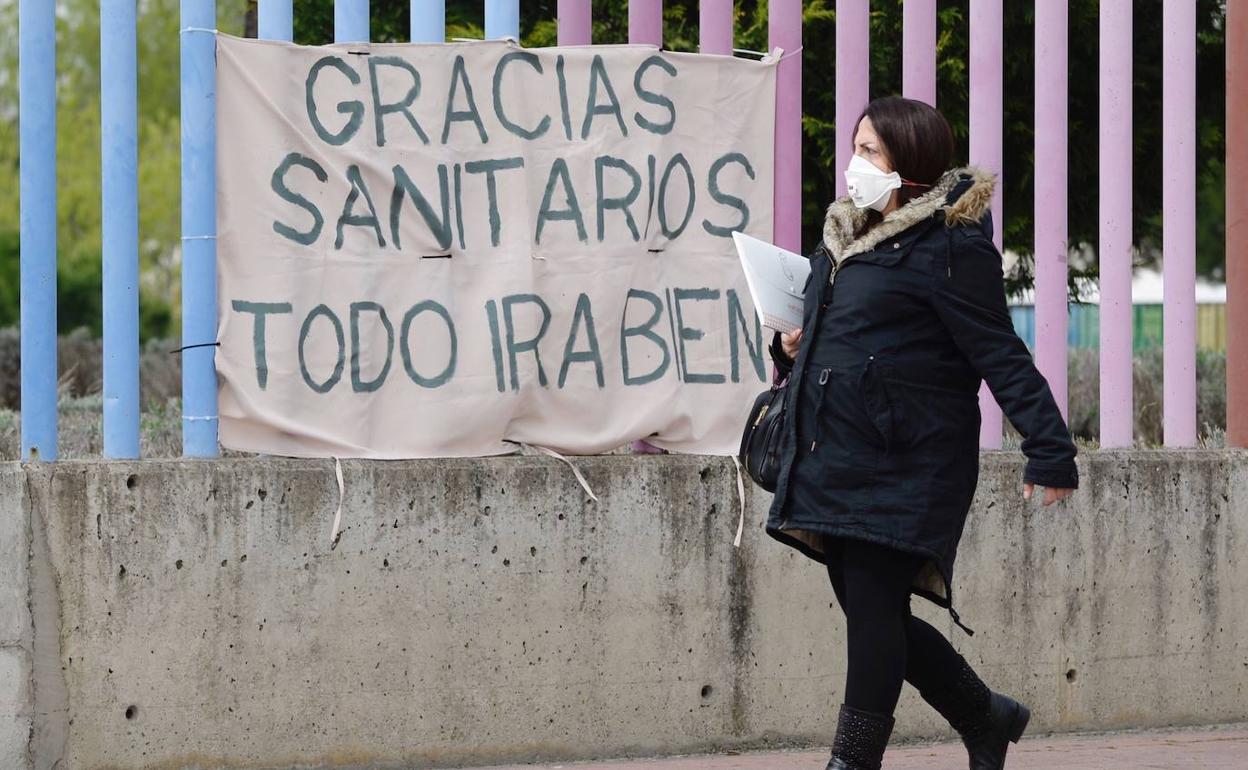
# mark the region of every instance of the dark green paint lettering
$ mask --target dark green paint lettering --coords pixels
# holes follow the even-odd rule
[[[302,324],[299,337],[298,352],[300,369],[304,382],[315,392],[323,394],[330,391],[341,378],[345,365],[345,342],[342,324],[338,318],[326,304],[320,304],[309,313]],[[310,332],[312,322],[319,316],[325,316],[333,326],[337,343],[337,353],[336,362],[332,373],[325,381],[319,384],[314,382],[308,370],[305,352],[305,344]]]
[[[261,391],[266,390],[268,374],[266,346],[266,319],[268,314],[284,314],[292,312],[292,304],[287,302],[279,303],[254,302],[239,300],[232,300],[232,309],[237,312],[246,312],[254,314],[253,327],[253,342],[254,356],[258,385]]]
[[[352,302],[350,309],[351,363],[351,379],[354,392],[375,392],[383,384],[391,367],[394,347],[394,329],[382,305],[372,301]],[[386,331],[387,337],[385,361],[380,371],[372,380],[366,381],[361,379],[360,357],[361,347],[359,328],[359,318],[362,311],[374,311]]]
[[[597,196],[597,238],[600,243],[605,237],[605,211],[609,209],[620,209],[623,213],[635,243],[641,238],[629,207],[637,198],[642,186],[642,180],[639,173],[627,162],[619,158],[603,155],[595,158],[595,165]],[[605,197],[604,170],[609,167],[626,171],[631,181],[631,188],[626,195],[609,198]]]
[[[663,301],[656,295],[645,290],[630,289],[627,295],[621,325],[620,347],[621,351],[623,380],[626,386],[640,385],[660,379],[666,372],[671,362],[671,357],[666,340],[652,330],[663,314]],[[631,375],[628,339],[637,336],[646,337],[662,350],[663,360],[652,372],[634,377]],[[628,301],[637,298],[650,303],[652,310],[650,317],[643,323],[637,326],[627,326]]]
[[[307,198],[290,190],[286,185],[285,176],[294,165],[310,169],[320,183],[327,182],[327,173],[316,161],[297,153],[292,152],[288,154],[274,172],[271,178],[271,187],[279,197],[304,209],[312,215],[313,221],[311,228],[305,232],[301,232],[279,221],[273,221],[273,229],[282,236],[301,245],[310,245],[316,241],[323,228],[324,220],[318,208]]]
[[[384,247],[385,243],[380,223],[370,194],[363,180],[358,166],[353,164],[347,167],[346,175],[352,186],[351,190],[344,204],[342,212],[337,222],[336,232],[335,249],[341,249],[344,241],[344,226],[371,226],[374,230],[379,247]],[[368,207],[368,214],[362,215],[354,214],[354,206],[362,193]]]
[[[495,300],[490,300],[485,303],[491,336],[492,349],[495,367],[497,392],[505,392],[504,369],[502,354],[499,323],[497,306]]]
[[[658,218],[660,227],[664,236],[669,239],[675,239],[682,233],[688,224],[694,211],[696,196],[694,177],[690,164],[682,153],[677,153],[668,162],[660,182],[658,194]],[[683,167],[687,181],[688,197],[687,209],[679,226],[673,230],[669,229],[667,221],[666,196],[670,175],[677,166]]]
[[[646,71],[652,67],[658,67],[672,77],[676,77],[678,71],[674,66],[659,55],[654,55],[645,60],[637,69],[634,79],[634,90],[639,98],[648,103],[663,107],[667,110],[668,114],[667,122],[662,124],[652,122],[639,113],[635,113],[634,118],[637,124],[644,129],[658,135],[666,135],[672,131],[676,118],[676,111],[673,102],[663,95],[647,90],[643,87],[642,80]]]
[[[428,136],[409,109],[418,97],[421,89],[421,80],[419,71],[407,61],[397,56],[375,56],[368,56],[373,105],[376,140],[378,148],[385,146],[384,116],[396,112],[402,114],[415,131],[423,144],[429,145]],[[412,77],[412,85],[401,102],[389,104],[382,103],[379,88],[377,71],[380,66],[389,66],[405,70]]]
[[[582,242],[587,242],[587,235],[578,201],[574,192],[566,160],[562,158],[556,158],[551,167],[537,219],[535,238],[536,243],[540,244],[544,226],[547,221],[563,221],[570,220],[575,223],[578,239]],[[561,182],[567,206],[561,209],[552,209],[551,205],[557,179]]]
[[[603,365],[589,298],[585,293],[581,293],[578,297],[567,341],[564,348],[563,359],[558,380],[558,387],[563,389],[571,363],[576,362],[594,362],[598,387],[603,388],[605,383]],[[579,329],[583,322],[586,331],[588,350],[574,352]]]
[[[472,87],[467,75],[463,55],[457,55],[455,59],[447,98],[443,132],[441,139],[442,145],[447,143],[452,122],[469,121],[473,123],[477,130],[482,144],[488,143],[488,138],[475,103]],[[464,110],[453,110],[458,86],[462,81],[468,108]]]
[[[424,221],[436,239],[440,249],[449,249],[452,242],[451,224],[449,204],[449,190],[447,169],[445,164],[438,164],[439,187],[441,202],[441,219],[436,215],[428,200],[410,178],[401,165],[395,165],[392,170],[395,183],[393,188],[390,211],[390,226],[393,243],[396,249],[401,249],[400,232],[400,216],[405,194],[410,194],[413,202]]]
[[[593,120],[596,115],[614,115],[621,133],[624,137],[628,137],[627,128],[621,114],[621,108],[609,78],[601,55],[595,55],[591,63],[586,112],[582,127],[581,138],[585,140],[589,136]],[[609,100],[609,104],[597,105],[599,82],[601,84]]]
[[[727,297],[731,364],[731,378],[733,382],[740,382],[740,350],[737,335],[738,328],[744,339],[746,348],[759,381],[766,382],[763,335],[762,329],[757,313],[751,313],[750,317],[754,323],[754,336],[755,344],[751,344],[747,318],[742,304],[736,290],[728,289],[726,293]]]
[[[741,198],[721,192],[717,176],[728,163],[738,163],[743,166],[746,173],[752,181],[755,177],[754,170],[746,157],[738,152],[729,152],[713,162],[708,172],[708,187],[711,198],[717,202],[738,210],[741,215],[740,222],[734,225],[726,226],[715,225],[705,218],[702,223],[705,230],[712,235],[730,238],[733,231],[744,231],[749,223],[750,215],[748,206]]]
[[[509,119],[505,114],[502,101],[502,79],[505,68],[512,61],[519,60],[528,64],[540,74],[544,73],[539,58],[534,54],[527,51],[513,51],[502,56],[496,66],[493,78],[493,102],[496,115],[499,121],[509,132],[523,139],[530,140],[537,139],[546,133],[549,128],[551,121],[549,115],[544,116],[535,128],[530,130],[518,125]]]
[[[510,367],[510,382],[512,391],[519,391],[519,378],[517,360],[517,353],[532,352],[537,365],[538,381],[542,387],[547,387],[548,381],[540,359],[538,345],[548,329],[551,319],[550,309],[541,298],[533,294],[517,294],[503,297],[501,301],[506,335],[506,344]],[[518,303],[534,303],[542,313],[542,322],[536,335],[530,339],[518,342],[515,339],[515,328],[512,309]]]
[[[464,164],[464,171],[470,174],[477,173],[486,173],[487,187],[491,241],[492,246],[498,246],[500,241],[501,220],[497,202],[497,186],[495,176],[495,171],[522,168],[525,160],[521,157],[506,158],[475,161],[469,161]]]
[[[310,69],[305,82],[305,101],[308,117],[316,133],[320,139],[333,146],[343,145],[355,135],[362,123],[365,109],[361,101],[355,100],[340,102],[337,106],[337,113],[350,116],[346,124],[336,133],[331,133],[320,120],[314,96],[314,87],[322,69],[332,67],[342,73],[352,85],[359,85],[360,76],[338,56],[325,56],[318,60]]]
[[[707,288],[690,289],[674,288],[674,307],[679,341],[680,361],[684,381],[690,383],[704,383],[717,384],[725,382],[724,374],[714,374],[689,372],[687,355],[685,342],[701,340],[705,335],[701,329],[684,326],[681,301],[709,301],[718,300],[720,291]]]
[[[437,388],[447,383],[453,375],[457,365],[457,336],[452,318],[444,306],[434,300],[425,300],[415,305],[407,311],[402,321],[400,335],[400,349],[404,366],[408,375],[417,385],[427,388]],[[427,311],[433,312],[444,320],[449,337],[450,347],[449,361],[443,371],[433,377],[425,377],[417,372],[412,361],[410,349],[410,328],[415,318],[421,313]],[[500,391],[502,391],[500,374]]]
[[[567,86],[565,72],[565,57],[561,54],[557,56],[556,65],[556,73],[558,84],[562,123],[565,131],[565,138],[570,141],[573,138],[567,90]]]

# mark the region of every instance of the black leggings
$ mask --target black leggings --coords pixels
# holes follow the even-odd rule
[[[848,664],[844,700],[846,706],[888,716],[894,712],[904,678],[923,693],[951,685],[960,663],[958,655],[950,643],[938,630],[910,614],[910,585],[925,561],[923,557],[860,540],[829,537],[825,539],[829,575],[837,599],[847,618]]]

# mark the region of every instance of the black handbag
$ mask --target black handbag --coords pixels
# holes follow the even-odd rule
[[[774,493],[778,480],[780,461],[780,448],[787,416],[785,395],[788,382],[787,377],[784,382],[773,386],[759,395],[750,411],[741,440],[738,458],[752,480],[766,491]]]

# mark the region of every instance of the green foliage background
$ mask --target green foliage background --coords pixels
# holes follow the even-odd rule
[[[99,0],[58,0],[58,226],[59,324],[62,330],[85,326],[98,332],[100,324]],[[178,0],[139,0],[140,232],[143,336],[176,334],[179,298],[179,135]],[[1220,279],[1224,262],[1224,0],[1198,0],[1197,145],[1198,184],[1197,263],[1201,274]],[[803,70],[803,242],[808,249],[817,242],[824,208],[833,196],[836,167],[834,112],[835,0],[805,0]],[[1005,4],[1005,245],[1027,255],[1032,247],[1033,47],[1035,1],[1011,0]],[[1069,0],[1070,242],[1095,244],[1097,239],[1099,3],[1095,0]],[[1134,25],[1135,235],[1143,262],[1157,261],[1161,230],[1161,0],[1136,0]],[[17,0],[0,0],[0,326],[15,324],[18,316],[18,227]],[[966,161],[969,0],[939,0],[938,105],[953,123],[962,161]],[[872,5],[872,97],[900,92],[902,0],[873,0]],[[665,0],[665,46],[675,51],[697,50],[698,0]],[[332,0],[296,0],[296,42],[317,45],[332,40]],[[767,48],[767,0],[736,0],[736,46],[756,51]],[[555,0],[522,0],[522,42],[529,47],[555,44]],[[409,0],[373,0],[371,28],[375,41],[403,41],[409,32]],[[594,0],[594,42],[615,43],[627,41],[627,6],[625,0]],[[447,37],[481,37],[483,26],[483,0],[447,0]],[[235,34],[255,33],[255,0],[218,0],[218,29]]]

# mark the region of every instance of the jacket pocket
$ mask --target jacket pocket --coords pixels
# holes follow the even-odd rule
[[[845,465],[875,468],[875,455],[887,450],[891,431],[891,419],[887,407],[887,398],[866,385],[866,369],[854,370],[823,368],[812,372],[808,377],[810,398],[814,405],[811,436],[808,446],[809,450]]]
[[[888,378],[885,383],[892,398],[896,444],[899,451],[916,450],[937,454],[960,451],[965,445],[978,447],[980,417],[977,395],[937,385]]]

